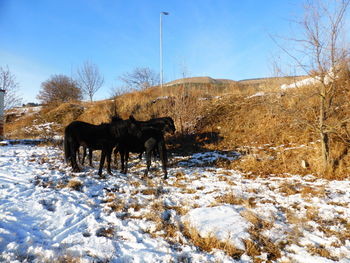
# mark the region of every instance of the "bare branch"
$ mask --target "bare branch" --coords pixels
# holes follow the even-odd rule
[[[83,66],[77,70],[77,84],[84,94],[86,94],[89,98],[91,102],[93,99],[94,94],[101,88],[104,82],[104,78],[101,75],[97,66],[88,61],[84,62]]]
[[[0,67],[0,89],[5,90],[4,102],[4,106],[5,110],[18,106],[22,103],[22,99],[19,97],[18,92],[19,88],[19,84],[16,80],[15,76],[11,73],[8,67]]]

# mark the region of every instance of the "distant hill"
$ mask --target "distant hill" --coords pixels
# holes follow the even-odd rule
[[[186,84],[203,85],[207,84],[222,85],[235,84],[241,86],[258,86],[262,84],[266,84],[267,82],[277,84],[288,84],[306,78],[306,76],[299,76],[277,77],[257,78],[238,80],[239,81],[227,79],[215,79],[208,76],[204,76],[202,77],[193,77],[177,79],[170,82],[164,84],[165,87],[169,87],[173,86]]]
[[[244,85],[259,85],[267,82],[274,83],[290,83],[304,79],[308,77],[306,76],[286,76],[282,77],[273,77],[259,78],[245,79],[237,81],[239,84]]]
[[[218,85],[223,84],[235,84],[236,82],[236,81],[228,79],[216,79],[206,76],[202,77],[194,77],[178,79],[164,84],[164,86],[171,86],[185,84],[214,84]]]

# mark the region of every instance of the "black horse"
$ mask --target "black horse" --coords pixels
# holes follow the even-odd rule
[[[89,154],[88,159],[89,157],[89,163],[90,167],[93,167],[92,160],[92,154],[93,150],[103,150],[101,149],[97,149],[89,148],[85,145],[83,145],[83,152],[81,160],[80,161],[79,147],[77,151],[78,158],[82,166],[83,165],[84,165],[85,160],[87,153],[87,149],[89,150]],[[111,123],[121,121],[123,120],[117,115],[116,115],[111,118]]]
[[[163,136],[167,133],[169,133],[174,134],[176,130],[173,119],[170,117],[162,117],[158,118],[153,118],[147,121],[137,121],[142,127],[147,128],[151,128],[156,129],[162,132]],[[114,151],[115,156],[115,160],[117,160],[117,156],[118,150],[117,147]],[[156,157],[157,152],[158,152],[156,147],[153,152]],[[139,152],[139,158],[142,159],[142,156],[143,152]]]
[[[118,144],[115,151],[119,152],[121,159],[121,170],[123,173],[127,173],[129,153],[131,152],[136,153],[143,154],[141,153],[146,152],[147,167],[145,171],[144,175],[147,176],[151,165],[151,156],[153,152],[158,151],[162,164],[162,169],[164,173],[164,179],[167,179],[167,163],[168,161],[166,148],[163,133],[163,131],[149,125],[144,122],[140,122],[135,120],[141,127],[141,131],[139,136],[128,135],[122,140]],[[129,119],[133,119],[132,115]]]
[[[93,150],[102,150],[98,174],[101,175],[106,156],[107,156],[107,170],[110,175],[111,173],[110,163],[111,161],[111,154],[113,149],[118,142],[129,135],[141,137],[139,125],[132,117],[131,119],[127,120],[112,121],[111,123],[106,123],[98,125],[95,125],[80,121],[74,121],[65,128],[64,145],[65,158],[66,162],[70,161],[73,169],[73,171],[81,171],[76,160],[76,154],[80,146],[86,147]]]
[[[147,121],[138,121],[138,123],[142,125],[144,127],[148,127],[160,130],[161,132],[162,130],[163,135],[168,132],[169,133],[174,134],[176,130],[173,119],[170,117],[162,117],[158,118],[153,118]]]
[[[174,134],[176,130],[173,119],[170,117],[162,117],[158,118],[153,118],[147,121],[137,121],[142,127],[147,128],[151,128],[156,129],[161,131],[164,136],[165,133],[169,133]],[[84,163],[87,153],[87,147],[83,145],[83,155],[81,160],[81,164],[84,165]],[[89,148],[89,163],[92,168],[92,151],[95,149]],[[117,160],[118,146],[114,151],[116,167],[117,165]],[[118,116],[116,116],[112,118],[112,122],[119,121],[122,119]],[[139,157],[141,160],[143,152],[143,150],[139,152]],[[156,147],[153,151],[155,155],[158,151]],[[122,161],[122,172],[124,169],[124,165]]]

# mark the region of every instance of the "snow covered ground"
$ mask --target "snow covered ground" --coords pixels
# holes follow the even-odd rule
[[[102,179],[97,176],[97,169],[85,167],[82,173],[72,173],[70,168],[64,163],[62,149],[18,144],[14,145],[0,146],[0,262],[267,262],[343,262],[350,262],[350,181],[327,181],[308,176],[304,177],[288,175],[284,177],[256,178],[234,171],[210,166],[215,158],[225,158],[225,153],[211,152],[182,157],[173,155],[169,171],[169,179],[164,182],[159,164],[155,164],[149,178],[141,178],[145,165],[136,158],[132,160],[129,175],[122,175],[115,169],[112,177],[104,171]],[[232,159],[236,155],[231,153],[226,159]],[[232,252],[232,246],[237,250]]]

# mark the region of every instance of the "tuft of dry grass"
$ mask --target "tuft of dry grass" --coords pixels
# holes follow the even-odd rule
[[[301,189],[301,185],[298,183],[286,181],[281,184],[279,190],[282,194],[287,196],[292,195],[299,194],[301,192],[300,187]]]
[[[71,179],[67,184],[66,187],[77,191],[81,191],[83,186],[82,182],[75,179]]]
[[[175,210],[177,214],[182,216],[188,213],[189,209],[188,207],[184,206],[170,206],[166,208],[170,210]]]
[[[158,192],[156,188],[148,188],[140,190],[140,192],[144,195],[157,195]]]
[[[183,229],[183,233],[195,246],[204,251],[210,252],[214,249],[219,249],[223,251],[228,255],[235,259],[240,259],[240,257],[246,252],[242,250],[235,247],[230,241],[226,240],[227,241],[222,241],[217,238],[212,234],[210,234],[204,237],[201,236],[198,231],[187,222],[184,222]]]
[[[307,250],[311,255],[315,256],[319,256],[325,258],[327,258],[336,262],[339,261],[339,258],[331,255],[331,254],[325,247],[321,245],[317,246],[309,244],[309,245],[306,246]]]
[[[244,201],[242,197],[238,197],[236,196],[232,193],[228,193],[221,195],[215,198],[215,206],[219,204],[226,204],[237,205],[241,205],[245,202]]]
[[[286,244],[275,244],[268,238],[261,233],[265,230],[272,228],[274,223],[273,221],[268,221],[263,219],[250,210],[245,210],[241,212],[241,216],[251,223],[252,225],[248,231],[252,239],[244,240],[246,248],[246,253],[253,258],[253,262],[259,262],[260,258],[256,258],[263,253],[267,253],[267,257],[269,261],[274,261],[281,257],[281,250]]]
[[[59,256],[55,261],[58,263],[80,263],[81,261],[81,259],[77,257],[73,257],[72,255],[66,254],[68,255]]]
[[[325,196],[326,192],[325,187],[324,185],[320,186],[308,185],[303,185],[301,191],[301,196],[304,198],[308,198],[312,196],[313,197],[319,197],[321,198]]]
[[[115,201],[110,203],[109,202],[108,207],[110,207],[112,211],[116,212],[120,212],[124,210],[125,206],[126,205],[122,202],[119,201]]]
[[[97,237],[101,237],[112,238],[114,236],[115,232],[114,228],[113,227],[109,227],[105,228],[106,227],[102,227],[100,228],[96,231],[96,235]]]

